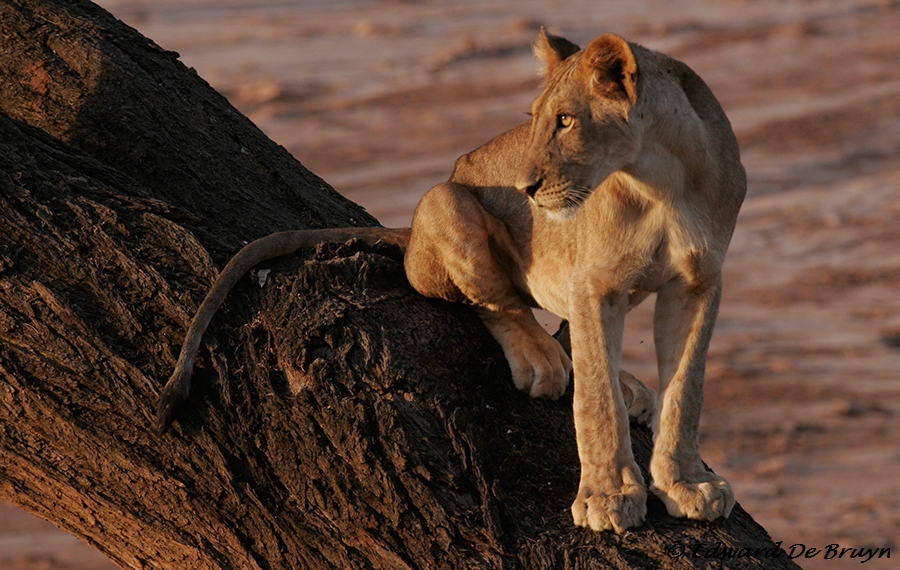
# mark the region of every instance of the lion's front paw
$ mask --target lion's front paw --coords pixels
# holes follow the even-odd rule
[[[650,488],[665,504],[670,515],[678,517],[711,521],[721,517],[728,517],[736,501],[732,486],[723,477],[710,473],[706,473],[703,481],[693,482],[678,481],[665,486],[652,483]]]
[[[571,361],[557,341],[542,331],[543,335],[524,335],[514,339],[503,349],[510,366],[513,380],[517,388],[528,392],[533,397],[556,399],[564,393],[568,384],[572,365]]]
[[[582,483],[577,496],[571,508],[575,525],[589,528],[595,531],[612,530],[620,534],[626,530],[642,524],[646,515],[646,491],[643,485],[637,484],[625,484],[616,493],[607,493],[597,492]]]

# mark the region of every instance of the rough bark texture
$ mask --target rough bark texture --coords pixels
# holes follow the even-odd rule
[[[769,559],[764,551],[719,561],[721,555],[689,556],[696,543],[741,548],[773,548],[770,538],[738,505],[730,519],[707,524],[674,519],[651,497],[647,524],[623,536],[572,528],[568,507],[578,486],[578,467],[569,397],[556,402],[533,401],[513,388],[500,350],[466,308],[423,299],[406,284],[398,251],[393,246],[329,245],[276,263],[263,289],[249,277],[238,287],[211,327],[207,349],[195,372],[195,390],[173,431],[160,438],[152,433],[154,403],[173,363],[184,328],[222,260],[245,240],[279,229],[374,222],[264,136],[171,53],[164,51],[89,2],[30,1],[0,3],[0,228],[0,496],[83,538],[124,568],[568,568],[795,567],[784,555]],[[651,442],[647,429],[632,430],[638,461],[646,468]],[[684,557],[670,557],[677,545],[688,545]]]

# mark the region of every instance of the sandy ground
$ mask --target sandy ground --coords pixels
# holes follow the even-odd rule
[[[732,119],[749,177],[749,191],[726,264],[724,299],[709,359],[701,440],[705,460],[734,483],[739,501],[786,549],[796,544],[824,550],[813,558],[796,560],[805,568],[856,568],[859,559],[825,559],[827,546],[892,548],[895,566],[900,553],[900,295],[900,6],[897,2],[862,0],[668,2],[648,0],[485,1],[241,0],[103,0],[100,4],[182,58],[303,163],[389,226],[406,225],[422,192],[449,175],[456,157],[522,121],[539,86],[529,46],[540,24],[583,45],[600,32],[611,31],[684,60],[708,82]],[[106,569],[111,564],[67,535],[11,507],[0,506],[0,569]],[[652,301],[629,316],[625,366],[649,383],[656,382],[651,327]],[[884,558],[867,562],[865,568],[895,568]]]

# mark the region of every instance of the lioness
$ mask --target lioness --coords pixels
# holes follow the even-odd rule
[[[656,403],[653,393],[620,368],[625,313],[652,292],[657,292],[654,333],[663,398],[661,411],[655,415],[651,490],[662,499],[671,515],[710,520],[729,515],[735,500],[730,483],[703,468],[697,444],[706,356],[721,295],[721,268],[747,184],[732,127],[710,90],[687,65],[609,34],[597,37],[584,49],[542,30],[534,51],[546,65],[546,84],[532,107],[532,119],[457,160],[451,180],[428,191],[417,207],[410,230],[359,229],[280,232],[247,245],[225,268],[191,323],[176,369],[161,397],[158,422],[162,430],[169,423],[173,402],[187,394],[193,361],[208,322],[236,281],[255,264],[325,240],[386,239],[405,247],[405,271],[412,286],[423,295],[471,304],[503,349],[516,386],[537,397],[557,398],[565,391],[574,362],[574,416],[581,470],[579,491],[571,509],[576,525],[619,532],[641,524],[646,513],[646,488],[630,447],[627,396],[633,415],[647,417]],[[558,341],[540,327],[528,306],[544,307],[569,321],[571,360]]]

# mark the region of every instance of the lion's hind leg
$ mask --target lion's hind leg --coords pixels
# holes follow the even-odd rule
[[[506,226],[485,210],[473,193],[465,186],[449,182],[434,187],[423,197],[414,215],[412,235],[405,259],[407,277],[415,289],[423,295],[471,304],[502,348],[509,364],[515,385],[535,397],[557,398],[565,392],[572,366],[571,361],[558,342],[541,327],[514,284],[512,272],[517,271],[517,254]]]
[[[629,418],[634,420],[641,424],[649,426],[658,408],[658,398],[656,392],[647,386],[627,371],[620,369],[619,374],[619,379],[624,401],[627,409]]]

